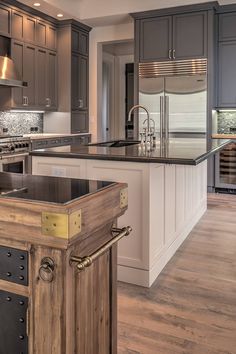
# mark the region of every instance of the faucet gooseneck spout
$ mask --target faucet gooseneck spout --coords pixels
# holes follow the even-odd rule
[[[142,108],[147,114],[147,130],[149,135],[150,131],[150,116],[149,112],[146,107],[145,107],[141,105],[134,105],[130,110],[128,116],[128,121],[131,121],[131,116],[132,112],[136,109]]]

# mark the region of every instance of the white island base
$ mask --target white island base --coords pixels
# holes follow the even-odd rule
[[[160,164],[156,163],[145,163],[122,161],[114,161],[50,157],[32,156],[32,174],[61,176],[68,177],[124,182],[128,183],[129,208],[126,214],[119,219],[119,227],[131,225],[133,230],[131,235],[119,243],[118,258],[118,280],[147,287],[151,286],[164,267],[174,254],[207,209],[207,162],[205,161],[196,166]]]

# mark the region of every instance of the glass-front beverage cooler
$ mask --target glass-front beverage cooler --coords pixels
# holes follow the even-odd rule
[[[234,193],[236,194],[236,141],[235,143],[233,142],[228,145],[216,155],[215,160],[215,185],[216,189],[225,189],[225,192],[229,192]]]

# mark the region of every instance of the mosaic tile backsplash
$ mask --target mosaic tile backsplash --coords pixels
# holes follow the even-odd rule
[[[232,131],[230,131],[230,127],[231,129],[234,128],[236,133],[236,111],[226,111],[224,112],[218,112],[218,120],[217,118],[218,124],[218,133],[232,133]]]
[[[41,113],[25,112],[0,112],[0,128],[6,128],[8,129],[8,133],[12,135],[19,135],[33,133],[30,128],[38,128],[37,133],[42,133],[43,131],[43,114]]]

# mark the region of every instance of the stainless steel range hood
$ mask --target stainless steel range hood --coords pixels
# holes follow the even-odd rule
[[[22,79],[19,74],[12,59],[6,56],[0,56],[0,86],[15,87],[27,87],[27,83],[22,81]]]

